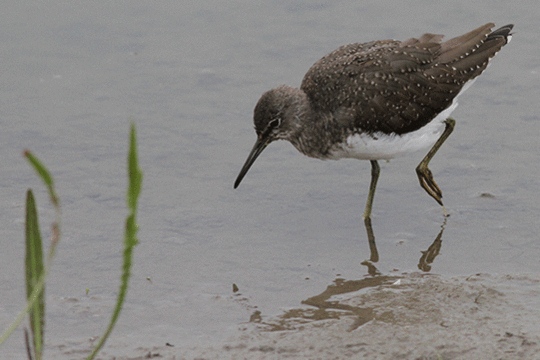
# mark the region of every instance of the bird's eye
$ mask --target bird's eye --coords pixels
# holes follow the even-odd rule
[[[282,121],[278,118],[273,118],[275,119],[270,120],[263,131],[260,136],[264,137],[268,137],[278,129],[281,122]]]
[[[279,118],[274,118],[276,119],[273,119],[268,123],[268,127],[269,129],[273,129],[279,127],[281,122],[281,119]]]

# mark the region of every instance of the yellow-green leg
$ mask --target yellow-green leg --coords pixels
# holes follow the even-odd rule
[[[371,219],[368,217],[364,219],[364,223],[366,228],[368,238],[368,242],[370,249],[371,256],[370,257],[370,261],[374,263],[378,262],[379,258],[378,252],[375,241],[374,233],[372,228]]]
[[[428,167],[430,161],[442,145],[450,135],[454,129],[456,121],[452,118],[445,119],[445,130],[437,141],[417,167],[416,170],[421,187],[442,206],[446,217],[447,213],[442,202],[442,192],[434,180],[432,173]]]
[[[368,197],[365,210],[363,217],[365,219],[369,219],[371,214],[371,212],[376,186],[380,172],[380,168],[377,161],[375,160],[370,160],[372,169],[371,172],[371,180]]]

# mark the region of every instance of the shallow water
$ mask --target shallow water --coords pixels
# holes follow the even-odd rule
[[[58,3],[12,3],[1,12],[0,150],[2,155],[0,178],[0,242],[0,328],[4,329],[22,306],[24,295],[23,272],[23,205],[26,188],[34,188],[45,239],[54,215],[42,186],[21,155],[24,147],[33,150],[51,170],[63,205],[63,236],[47,286],[47,340],[49,355],[88,350],[90,339],[101,334],[108,322],[119,283],[126,183],[125,164],[130,117],[137,123],[141,167],[144,175],[139,215],[140,235],[127,302],[109,345],[117,349],[169,342],[179,348],[196,340],[212,342],[231,333],[257,310],[264,316],[300,305],[300,301],[320,293],[338,277],[358,281],[370,273],[395,274],[417,271],[422,254],[436,241],[441,247],[431,266],[431,273],[444,275],[540,273],[538,136],[540,131],[538,107],[540,73],[536,42],[540,26],[530,10],[534,3],[482,5],[482,9],[467,1],[446,4],[417,3],[380,1],[373,5],[353,3],[273,2],[262,5],[239,1],[184,4],[151,2],[62,4]],[[341,44],[387,38],[404,39],[430,31],[457,36],[489,21],[516,24],[514,39],[460,100],[455,131],[429,166],[442,190],[450,217],[444,220],[441,208],[419,187],[414,170],[424,153],[383,163],[374,204],[372,224],[380,259],[371,267],[361,264],[371,256],[362,216],[369,183],[369,163],[355,160],[322,161],[302,157],[289,143],[277,142],[264,151],[236,191],[231,187],[255,139],[251,115],[261,93],[283,83],[298,86],[306,70],[318,59]],[[18,330],[0,350],[0,357],[24,356],[22,330]],[[229,301],[233,282],[241,289],[242,301]]]

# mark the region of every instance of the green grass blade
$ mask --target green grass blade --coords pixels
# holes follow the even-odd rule
[[[0,337],[0,344],[4,343],[7,339],[23,321],[27,314],[34,313],[40,309],[40,302],[43,304],[42,311],[44,317],[44,296],[43,292],[45,281],[50,269],[56,251],[56,247],[59,242],[61,233],[60,231],[61,213],[59,203],[59,199],[55,193],[53,180],[48,171],[34,155],[29,151],[25,149],[24,155],[29,161],[47,187],[50,197],[51,202],[55,208],[56,216],[56,221],[52,223],[51,228],[52,232],[50,245],[46,263],[44,267],[42,266],[41,274],[33,279],[33,288],[30,294],[28,294],[28,281],[27,284],[27,301],[24,308],[6,330]],[[37,217],[37,211],[35,210],[35,202],[32,195],[32,201],[34,205],[26,208],[34,212],[36,216],[30,216],[35,226],[30,226],[34,235],[39,232]],[[41,333],[41,349],[43,346],[43,323],[36,317],[31,321],[32,327],[41,322],[42,324],[41,329],[36,332],[32,330],[34,334]],[[38,252],[35,248],[31,253]]]
[[[138,198],[140,194],[142,185],[142,173],[138,165],[136,134],[135,124],[132,121],[130,135],[130,145],[128,155],[128,174],[129,180],[127,196],[127,201],[129,212],[125,226],[123,260],[121,283],[120,288],[115,308],[111,317],[109,325],[90,355],[87,360],[93,359],[104,345],[112,331],[120,314],[127,293],[129,280],[131,274],[132,256],[134,247],[138,242],[136,236],[138,227],[136,221],[136,217]]]
[[[49,192],[50,198],[53,205],[58,206],[58,198],[54,190],[54,186],[53,179],[50,174],[48,170],[42,164],[29,150],[25,150],[24,155],[28,160],[40,177],[45,184]]]
[[[130,139],[130,147],[128,155],[128,166],[129,184],[127,196],[128,207],[131,212],[134,213],[136,212],[137,204],[141,189],[142,183],[142,173],[138,166],[138,160],[136,138],[136,129],[134,123],[131,124]]]
[[[59,197],[56,194],[53,179],[46,167],[28,150],[24,150],[24,155],[28,160],[32,166],[44,183],[48,191],[51,203],[52,203],[55,209],[56,219],[51,226],[52,233],[51,244],[48,255],[47,264],[50,264],[55,254],[56,246],[60,239],[61,233],[60,231],[61,227],[61,213]]]
[[[34,197],[31,189],[27,190],[26,213],[26,255],[25,259],[27,300],[30,301],[35,288],[38,285],[40,277],[44,274],[42,243],[39,227],[38,218]],[[44,285],[37,295],[37,299],[34,303],[29,312],[30,324],[33,341],[34,352],[36,360],[41,359],[42,355],[44,336],[45,308],[44,289]]]

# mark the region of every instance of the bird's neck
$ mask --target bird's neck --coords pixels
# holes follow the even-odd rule
[[[301,89],[293,88],[289,88],[288,106],[284,107],[283,116],[287,134],[283,139],[288,140],[299,151],[305,155],[316,158],[323,159],[330,157],[330,153],[337,141],[341,141],[344,136],[342,127],[335,121],[335,117],[330,113],[319,112],[314,110],[307,96]]]

